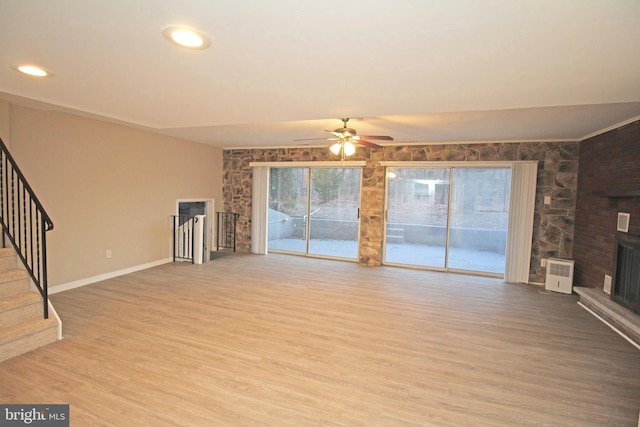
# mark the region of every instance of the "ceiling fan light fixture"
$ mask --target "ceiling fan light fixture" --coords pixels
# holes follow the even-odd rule
[[[346,156],[350,156],[354,154],[355,154],[356,149],[353,143],[349,141],[346,141],[345,140],[343,149]]]
[[[342,118],[343,126],[344,127],[332,130],[324,129],[334,136],[330,138],[325,139],[329,141],[338,141],[329,147],[330,151],[335,155],[341,154],[342,160],[344,160],[346,156],[350,156],[356,153],[356,144],[371,148],[378,148],[380,145],[370,141],[373,140],[380,140],[393,141],[392,136],[368,135],[358,136],[355,129],[347,127],[348,118]],[[294,141],[304,141],[322,139],[326,138],[310,138],[308,139],[297,139]]]

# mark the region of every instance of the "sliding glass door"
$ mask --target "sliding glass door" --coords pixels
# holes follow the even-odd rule
[[[358,223],[360,199],[360,185],[361,169],[349,168],[310,168],[311,180],[309,222],[309,235],[308,254],[354,259],[358,257]]]
[[[360,194],[361,168],[271,168],[270,175],[268,224],[268,251],[295,253],[335,258],[357,259],[358,221]]]
[[[446,263],[447,231],[450,169],[396,168],[388,172],[385,262],[395,264],[403,264],[445,269]]]
[[[511,169],[507,167],[489,168],[450,167],[444,168],[426,168],[388,168],[387,203],[387,218],[385,230],[385,263],[445,270],[464,270],[499,275],[504,275],[506,238],[508,221]]]
[[[448,269],[467,270],[504,275],[509,207],[511,168],[452,168],[451,194],[448,261],[447,265]]]
[[[268,238],[268,251],[282,251],[305,254],[307,250],[307,233],[305,221],[307,217],[308,203],[308,168],[271,168],[269,180]]]

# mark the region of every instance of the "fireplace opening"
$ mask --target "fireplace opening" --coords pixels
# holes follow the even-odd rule
[[[614,274],[612,279],[613,287],[610,299],[640,315],[640,237],[636,237],[618,233],[616,237],[616,248],[614,258]]]

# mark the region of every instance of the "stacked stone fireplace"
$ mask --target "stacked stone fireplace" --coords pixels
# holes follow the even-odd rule
[[[614,272],[612,284],[611,299],[626,308],[640,315],[640,237],[631,236],[619,233],[616,237],[616,247],[614,259]]]

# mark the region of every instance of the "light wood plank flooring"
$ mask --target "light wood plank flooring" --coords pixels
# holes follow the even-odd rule
[[[70,403],[72,426],[158,426],[171,425],[200,426],[304,426],[308,425],[389,426],[637,426],[640,406],[640,352],[576,304],[577,296],[542,292],[537,286],[509,285],[495,279],[387,267],[369,268],[352,263],[273,254],[266,256],[237,254],[203,265],[169,264],[57,294],[51,298],[63,320],[65,340],[0,363],[0,403]]]

